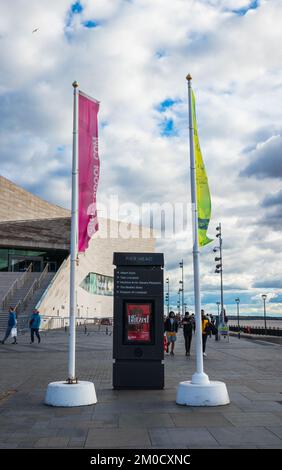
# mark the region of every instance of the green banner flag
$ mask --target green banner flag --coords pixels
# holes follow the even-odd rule
[[[206,234],[208,227],[211,215],[211,201],[208,180],[201,152],[198,135],[196,118],[195,97],[193,90],[192,93],[192,113],[194,136],[195,168],[196,166],[196,187],[197,199],[198,221],[198,229],[199,245],[202,246],[206,245],[212,241],[212,239],[208,238]]]

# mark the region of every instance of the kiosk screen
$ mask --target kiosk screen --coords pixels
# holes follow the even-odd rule
[[[151,329],[152,321],[152,303],[132,303],[127,302],[125,305],[126,321],[127,328],[126,329],[126,336],[125,341],[131,343],[139,342],[146,343],[151,343],[152,339],[152,333]]]

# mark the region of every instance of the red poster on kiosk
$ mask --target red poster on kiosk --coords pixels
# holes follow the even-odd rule
[[[151,303],[138,304],[130,303],[126,303],[127,326],[128,324],[127,333],[127,341],[134,342],[151,342],[151,323],[152,307]]]

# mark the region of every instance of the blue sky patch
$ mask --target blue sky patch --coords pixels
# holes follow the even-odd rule
[[[272,303],[282,303],[282,294],[280,293],[275,297],[270,299],[269,302]]]
[[[174,122],[172,118],[166,118],[160,123],[161,131],[161,136],[169,137],[178,135],[178,133],[176,129],[175,130]]]
[[[78,1],[74,3],[73,3],[67,13],[66,18],[66,26],[67,28],[71,26],[74,15],[79,14],[83,11],[83,8],[79,1]],[[67,36],[69,35],[68,33]]]
[[[84,8],[83,7],[79,1],[78,1],[74,3],[73,3],[67,13],[66,22],[67,31],[65,33],[67,38],[70,40],[72,39],[72,33],[70,29],[72,25],[73,19],[75,15],[80,15],[82,12]],[[100,25],[100,23],[92,19],[87,20],[81,22],[81,23],[85,28],[89,28],[90,29],[95,28]]]
[[[78,1],[74,3],[73,3],[71,7],[71,10],[73,14],[81,13],[83,10],[83,6],[81,5],[79,1]]]
[[[254,0],[250,2],[249,5],[246,6],[236,10],[232,10],[232,12],[239,16],[244,16],[249,10],[256,9],[259,7],[259,0]]]
[[[159,50],[155,53],[155,56],[159,59],[165,56],[166,55],[164,50],[161,49]]]
[[[167,98],[159,104],[157,108],[159,112],[165,112],[165,111],[181,101],[182,100],[178,99]]]
[[[85,21],[82,23],[84,27],[89,28],[94,28],[100,25],[98,24],[100,23],[93,21],[95,20],[88,20],[86,21]]]

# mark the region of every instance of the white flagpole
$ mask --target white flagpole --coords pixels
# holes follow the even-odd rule
[[[193,260],[194,282],[195,311],[196,325],[196,371],[192,377],[192,383],[199,384],[204,384],[209,383],[209,378],[204,372],[203,363],[202,340],[202,327],[201,312],[200,289],[200,276],[199,253],[198,230],[198,215],[196,191],[196,172],[195,163],[194,140],[194,133],[192,111],[192,91],[191,82],[192,78],[189,74],[187,77],[188,87],[189,124],[190,161],[191,194],[192,216],[193,247]]]
[[[68,363],[68,383],[73,383],[77,382],[75,371],[75,353],[76,331],[76,298],[75,294],[76,290],[75,281],[75,274],[76,268],[78,240],[77,241],[78,215],[78,82],[74,81],[72,85],[73,87],[73,145],[72,172],[72,191],[71,214],[71,241],[70,268],[70,291],[69,340]]]
[[[190,160],[192,218],[193,242],[193,260],[194,282],[195,309],[196,325],[196,371],[193,375],[191,381],[184,381],[179,383],[177,391],[176,403],[180,405],[199,406],[214,406],[227,404],[230,402],[226,386],[223,382],[214,381],[210,381],[208,375],[204,373],[203,362],[202,339],[201,304],[200,299],[200,280],[199,257],[198,226],[198,217],[196,191],[196,172],[195,163],[193,119],[192,108],[192,91],[191,82],[192,78],[189,74],[186,78],[188,82],[189,123]]]
[[[70,303],[69,326],[68,370],[68,379],[65,381],[52,382],[48,385],[45,398],[45,404],[53,406],[65,407],[84,406],[97,403],[97,398],[94,383],[85,381],[78,381],[76,377],[75,366],[76,327],[76,313],[77,305],[75,280],[76,266],[78,251],[78,93],[78,84],[75,80],[73,83],[74,106],[73,104],[73,145],[72,168],[72,196],[71,219],[71,237],[70,270]]]

